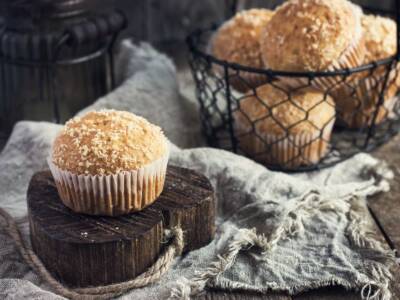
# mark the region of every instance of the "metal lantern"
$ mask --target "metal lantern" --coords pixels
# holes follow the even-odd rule
[[[92,6],[92,1],[84,0],[14,0],[8,2],[4,8],[3,23],[0,34],[0,134],[7,136],[16,122],[20,120],[44,120],[58,122],[62,122],[69,118],[78,111],[109,91],[114,85],[112,48],[118,34],[125,26],[125,17],[118,11],[107,11],[107,7]]]

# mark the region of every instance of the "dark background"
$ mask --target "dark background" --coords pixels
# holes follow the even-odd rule
[[[178,74],[183,92],[185,92],[185,82],[191,78],[189,72],[186,72],[187,68],[187,48],[184,43],[185,37],[193,30],[200,27],[204,27],[216,22],[220,22],[230,17],[233,12],[233,5],[236,1],[232,0],[116,0],[89,0],[93,6],[98,7],[106,6],[108,10],[115,8],[124,12],[128,19],[129,26],[123,33],[121,38],[130,37],[136,42],[141,41],[148,41],[173,58],[179,70]],[[283,0],[237,0],[237,5],[238,10],[254,7],[261,7],[272,8],[281,3]],[[371,7],[386,10],[393,9],[396,0],[355,0],[354,2]],[[18,2],[35,3],[35,1],[58,1],[56,0],[0,0],[0,24],[5,14],[5,5],[14,1]],[[0,137],[0,149],[3,142]],[[192,93],[192,87],[187,91]]]
[[[155,43],[163,43],[169,41],[183,40],[187,34],[193,30],[194,28],[223,20],[230,15],[234,1],[230,0],[127,0],[104,0],[100,3],[106,3],[124,11],[129,19],[129,27],[125,34],[132,36],[136,39],[141,40],[146,40]],[[254,7],[273,7],[284,1],[278,0],[238,0],[237,5],[239,9]],[[394,6],[395,0],[359,0],[353,2],[375,8],[383,9],[387,10]]]
[[[105,6],[111,9],[116,8],[124,12],[128,18],[129,22],[129,26],[122,36],[128,36],[132,37],[136,40],[145,40],[155,44],[170,42],[183,41],[187,35],[189,33],[198,27],[206,26],[214,22],[219,22],[229,17],[232,13],[232,6],[236,1],[238,10],[253,7],[261,7],[272,8],[283,2],[282,0],[177,0],[90,0],[93,6]],[[353,2],[375,8],[386,10],[393,9],[396,0],[354,0]],[[20,0],[0,0],[0,15],[4,16],[5,11],[4,6],[11,1],[22,1]],[[46,1],[44,0],[28,0],[33,2],[36,1]],[[47,0],[50,1],[58,1],[56,0]]]

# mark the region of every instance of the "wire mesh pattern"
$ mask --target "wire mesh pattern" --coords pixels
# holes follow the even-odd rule
[[[304,171],[327,167],[350,157],[362,151],[370,151],[381,145],[398,133],[400,122],[400,105],[398,98],[400,82],[398,61],[396,56],[355,68],[334,71],[298,73],[252,68],[219,60],[208,53],[210,38],[218,26],[214,26],[207,30],[197,30],[189,36],[187,41],[190,49],[190,64],[195,82],[197,95],[200,105],[200,114],[204,132],[210,146],[226,149],[249,157],[273,169],[288,171]]]

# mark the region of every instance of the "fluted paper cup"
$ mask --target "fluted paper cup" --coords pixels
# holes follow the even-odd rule
[[[328,69],[328,71],[342,70],[348,68],[355,68],[361,65],[365,55],[365,47],[364,40],[362,37],[361,40],[352,43],[339,60],[333,63]],[[322,77],[316,78],[314,82],[314,86],[320,89],[325,90],[332,89],[334,90],[342,86],[341,81],[343,80],[343,76],[329,76],[327,77]],[[356,73],[351,75],[346,78],[347,81],[351,80],[358,74]]]
[[[137,170],[125,171],[110,175],[82,175],[74,174],[68,171],[62,170],[53,163],[51,158],[48,159],[48,163],[56,184],[59,195],[63,203],[72,210],[78,213],[93,215],[114,216],[126,214],[141,210],[153,203],[162,192],[164,185],[169,155],[168,151],[163,157]]]
[[[338,111],[338,117],[339,124],[347,127],[356,129],[365,128],[372,125],[373,121],[375,125],[382,123],[385,120],[393,115],[393,110],[398,99],[399,83],[398,73],[399,71],[398,66],[389,72],[387,84],[383,94],[384,99],[381,105],[378,105],[383,87],[384,78],[386,75],[386,65],[376,68],[373,74],[369,74],[369,72],[365,72],[361,78],[356,82],[353,89],[350,85],[347,89],[343,88],[335,96],[336,104]]]
[[[268,133],[260,133],[258,130],[257,135],[252,132],[237,135],[240,144],[240,148],[252,156],[257,161],[264,164],[281,167],[289,169],[293,169],[303,165],[310,165],[318,163],[326,154],[329,149],[329,143],[334,123],[332,119],[321,131],[311,132],[302,132],[294,134],[290,133],[288,135],[284,134],[279,135]],[[239,125],[238,132],[243,132]],[[258,136],[263,139],[261,140]]]
[[[278,79],[283,86],[293,89],[310,85],[319,90],[327,93],[333,96],[342,88],[346,86],[346,82],[352,81],[357,76],[357,72],[348,76],[344,82],[344,75],[317,76],[312,78],[305,77],[283,76],[277,76]],[[331,72],[332,72],[349,68],[355,68],[361,65],[365,54],[365,48],[364,41],[362,38],[361,41],[353,42],[338,61],[336,61],[325,70]]]

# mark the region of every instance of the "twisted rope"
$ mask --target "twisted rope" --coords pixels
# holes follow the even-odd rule
[[[20,254],[28,265],[58,294],[67,298],[79,300],[104,299],[109,299],[120,295],[132,289],[143,287],[159,280],[161,276],[167,272],[173,262],[175,257],[181,255],[184,245],[182,229],[177,227],[165,231],[165,236],[170,239],[170,244],[164,252],[153,265],[135,279],[120,283],[103,286],[83,288],[71,289],[65,286],[58,281],[51,275],[38,257],[33,251],[25,242],[19,229],[14,219],[4,210],[0,207],[0,214],[6,222],[5,231],[13,240]]]

